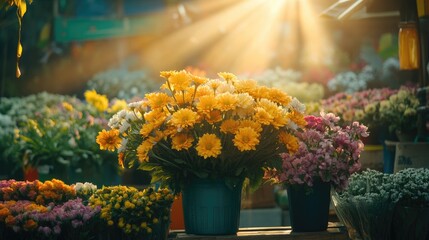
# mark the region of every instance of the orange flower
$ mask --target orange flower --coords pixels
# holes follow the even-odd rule
[[[113,151],[118,148],[119,148],[121,144],[121,140],[119,136],[119,130],[115,129],[109,130],[111,131],[106,131],[104,128],[98,135],[96,139],[96,142],[100,145],[100,149],[102,150],[106,150]]]
[[[186,133],[177,133],[179,134],[175,134],[172,138],[172,148],[178,151],[183,150],[189,149],[192,145],[194,140],[192,136]]]
[[[26,221],[23,227],[24,227],[25,230],[31,230],[37,228],[38,224],[32,219],[30,219]]]

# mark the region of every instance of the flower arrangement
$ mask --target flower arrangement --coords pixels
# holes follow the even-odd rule
[[[132,71],[122,68],[120,69],[114,69],[103,72],[97,74],[87,82],[86,88],[89,90],[94,90],[97,92],[107,96],[110,99],[118,98],[128,100],[141,96],[154,90],[160,85],[150,78],[146,72],[142,70]]]
[[[390,132],[394,132],[397,130],[403,132],[411,132],[417,130],[417,108],[419,105],[419,101],[416,95],[416,88],[408,88],[402,87],[397,93],[392,95],[387,99],[380,102],[380,120],[383,124],[387,125]]]
[[[24,200],[16,201],[10,201],[0,202],[0,227],[2,231],[3,239],[65,239],[69,240],[76,239],[87,239],[96,235],[94,228],[96,221],[96,217],[99,213],[100,209],[83,205],[81,199],[70,200],[60,205],[55,205],[51,202],[48,207]]]
[[[386,88],[379,88],[377,89],[370,89],[352,93],[338,93],[333,96],[321,101],[321,107],[324,111],[333,113],[340,117],[343,122],[347,124],[351,123],[354,121],[358,121],[366,125],[370,128],[380,125],[380,102],[385,100],[397,92],[397,90]]]
[[[133,187],[117,186],[112,187],[104,187],[96,191],[89,199],[89,205],[93,207],[101,209],[101,218],[107,226],[113,230],[118,229],[122,233],[133,238],[144,239],[162,239],[166,236],[159,236],[159,234],[166,234],[169,226],[170,209],[174,198],[173,194],[167,188],[161,188],[157,190],[150,188],[140,191]],[[165,228],[159,232],[154,230]]]
[[[13,180],[0,180],[0,201],[19,200],[24,200],[33,201],[38,204],[58,203],[62,203],[72,199],[76,198],[76,192],[74,188],[66,184],[62,180],[53,179],[50,181],[41,182],[37,180],[32,182],[24,181],[18,181],[11,179]]]
[[[231,73],[219,73],[220,79],[210,79],[193,75],[185,71],[160,72],[166,80],[160,91],[146,94],[144,101],[129,103],[129,110],[120,111],[109,120],[110,131],[101,131],[96,139],[102,149],[114,150],[118,148],[120,164],[129,165],[138,164],[141,169],[152,171],[152,181],[161,181],[176,191],[180,190],[180,185],[194,177],[205,178],[223,178],[228,182],[248,178],[252,185],[257,185],[263,176],[265,167],[277,167],[280,163],[279,153],[288,151],[292,152],[297,150],[295,144],[295,131],[306,124],[303,113],[305,108],[298,100],[277,89],[260,86],[254,80],[240,80]]]
[[[282,171],[274,175],[278,181],[288,185],[301,185],[311,187],[317,178],[324,182],[330,182],[336,189],[341,190],[347,186],[349,176],[360,169],[360,165],[359,158],[364,146],[360,138],[368,136],[367,127],[357,122],[344,127],[338,126],[339,118],[330,112],[326,114],[322,112],[320,117],[312,116],[306,116],[305,119],[308,123],[304,131],[297,133],[298,140],[295,144],[299,146],[297,153],[282,153],[281,155],[283,162]]]
[[[41,182],[36,180],[32,182],[11,180],[0,180],[0,239],[50,239],[65,239],[69,240],[80,239],[118,239],[125,236],[123,239],[137,238],[142,239],[166,239],[170,220],[170,210],[174,197],[170,190],[163,188],[156,189],[150,188],[139,190],[135,188],[122,186],[106,187],[97,190],[97,186],[91,183],[77,183],[73,185],[68,185],[58,180]],[[121,233],[115,236],[117,232]]]

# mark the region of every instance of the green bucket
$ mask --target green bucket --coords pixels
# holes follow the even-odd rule
[[[185,225],[185,230],[187,234],[208,235],[232,235],[237,233],[239,227],[241,200],[242,181],[238,184],[232,187],[226,186],[224,179],[194,179],[183,187],[183,205]]]

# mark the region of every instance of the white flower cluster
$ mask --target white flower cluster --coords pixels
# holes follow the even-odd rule
[[[362,70],[360,73],[356,73],[350,71],[338,74],[334,78],[329,81],[327,85],[330,90],[336,92],[341,92],[352,93],[367,89],[367,83],[376,80],[376,73],[375,69],[371,66],[367,65]]]
[[[94,77],[87,82],[87,89],[92,90],[96,90],[98,93],[106,95],[110,99],[117,98],[121,99],[130,100],[136,97],[140,97],[147,93],[152,91],[158,88],[160,86],[154,80],[150,79],[144,71],[129,71],[126,69],[114,69],[96,74]]]
[[[274,69],[269,69],[257,75],[251,76],[246,76],[256,80],[262,85],[279,89],[287,93],[290,93],[300,101],[303,102],[314,102],[320,100],[324,97],[324,89],[321,84],[315,83],[301,82],[302,76],[301,72],[290,69],[282,69],[281,67],[277,67]]]
[[[35,94],[24,97],[20,97],[2,98],[0,102],[0,112],[11,117],[13,121],[22,121],[24,122],[36,113],[41,111],[46,110],[50,107],[70,98],[69,96],[62,95],[52,94],[45,92]]]
[[[72,185],[75,191],[77,196],[85,200],[89,199],[90,196],[94,194],[97,190],[97,185],[88,182],[82,183],[83,182],[78,182],[73,185]]]

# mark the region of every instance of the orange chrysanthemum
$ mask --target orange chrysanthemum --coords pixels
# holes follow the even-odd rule
[[[258,107],[254,109],[256,110],[254,117],[253,115],[253,119],[261,124],[266,125],[270,125],[273,119],[273,115],[272,117],[265,109],[261,107]]]
[[[145,95],[146,99],[148,100],[149,106],[153,109],[163,108],[164,107],[171,102],[170,95],[169,97],[166,93],[156,92],[154,93],[149,93]]]
[[[228,119],[223,121],[220,127],[220,131],[224,133],[235,133],[237,130],[239,126],[239,122],[236,121],[232,119]]]
[[[186,150],[190,148],[192,146],[194,139],[192,136],[186,133],[177,133],[179,134],[175,134],[172,138],[172,148],[178,151],[182,150]]]
[[[299,143],[298,139],[294,136],[288,133],[282,131],[282,132],[279,133],[279,140],[285,145],[288,150],[289,153],[292,154],[299,150]]]
[[[180,91],[184,90],[191,85],[192,81],[192,77],[190,74],[183,70],[184,71],[176,72],[172,73],[168,78],[168,82],[170,83],[171,88],[175,91]]]
[[[101,150],[106,150],[113,151],[121,146],[121,139],[119,136],[119,130],[115,129],[114,129],[107,131],[104,128],[98,135],[96,139],[96,141],[99,145]]]
[[[300,127],[302,128],[306,126],[307,124],[307,123],[304,118],[304,114],[294,110],[293,111],[287,114],[289,119],[294,122]]]

